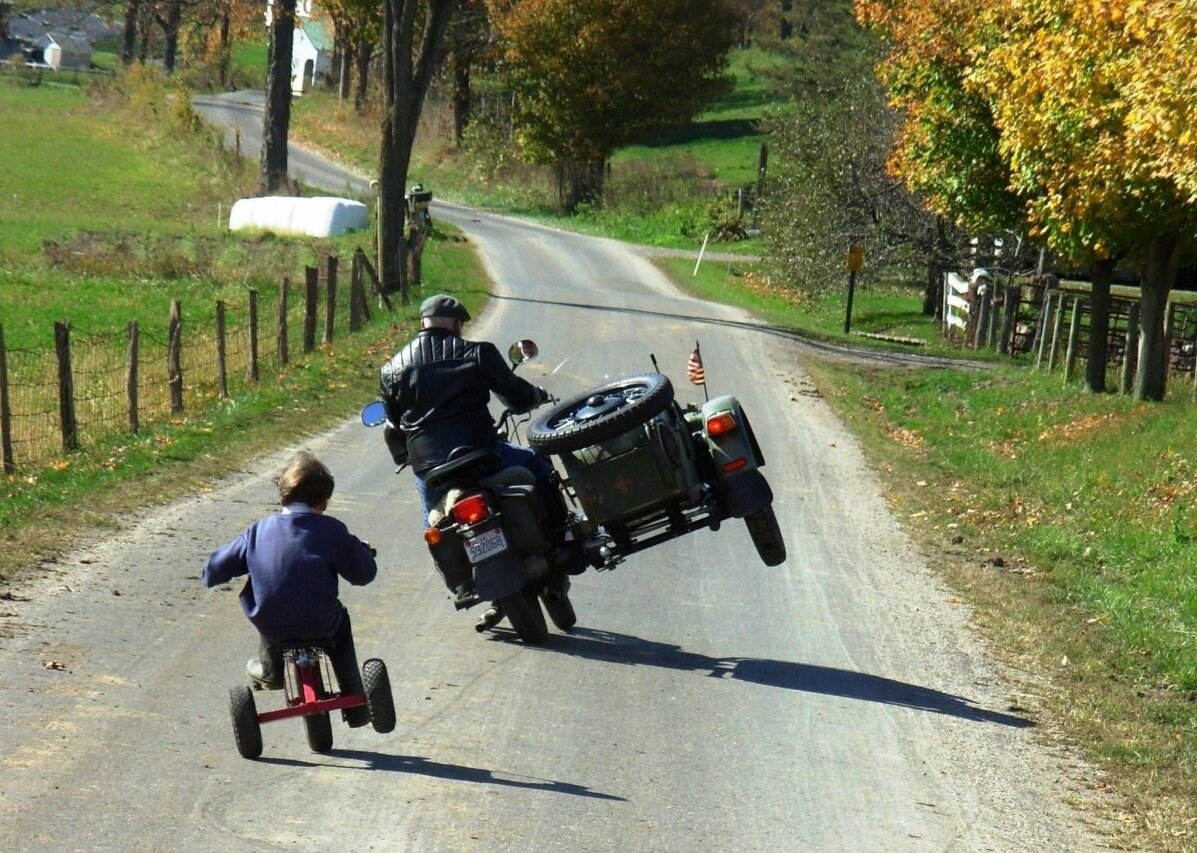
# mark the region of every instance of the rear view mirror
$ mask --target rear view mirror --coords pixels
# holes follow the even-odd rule
[[[512,344],[508,351],[508,358],[514,367],[525,362],[533,360],[538,354],[538,346],[532,339],[523,339]]]
[[[363,424],[368,427],[374,427],[385,423],[387,419],[385,404],[381,401],[376,400],[366,405],[361,411],[361,420]]]

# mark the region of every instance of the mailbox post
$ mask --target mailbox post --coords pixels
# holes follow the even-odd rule
[[[847,265],[849,273],[849,279],[846,310],[844,329],[845,335],[850,333],[852,307],[857,272],[862,268],[864,254],[862,244],[852,244],[849,249],[847,257]]]

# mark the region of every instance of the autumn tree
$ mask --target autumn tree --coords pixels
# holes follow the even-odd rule
[[[1166,305],[1179,262],[1197,232],[1197,210],[1182,185],[1187,164],[1167,165],[1178,152],[1181,126],[1164,118],[1170,111],[1177,120],[1190,108],[1169,97],[1185,54],[1161,55],[1158,46],[1170,21],[1178,46],[1186,42],[1189,55],[1197,47],[1189,11],[1167,2],[1141,3],[1132,16],[1113,4],[1079,4],[1070,0],[1043,0],[1033,15],[1018,7],[989,14],[1004,38],[979,61],[972,82],[993,103],[1002,154],[1011,165],[1013,188],[1026,198],[1031,221],[1055,250],[1069,257],[1086,259],[1094,266],[1094,305],[1086,382],[1093,391],[1104,390],[1109,285],[1116,265],[1127,258],[1140,270],[1140,347],[1134,392],[1138,399],[1162,399],[1167,372]],[[1153,126],[1172,130],[1166,134],[1150,133]],[[1146,118],[1154,112],[1163,123]]]
[[[686,124],[700,108],[729,85],[723,76],[728,52],[737,39],[737,22],[733,8],[724,0],[489,0],[491,19],[502,41],[504,74],[515,93],[514,118],[521,148],[531,161],[555,166],[563,209],[574,210],[581,203],[601,204],[606,162],[622,146],[647,141]]]
[[[1167,370],[1165,307],[1180,258],[1191,247],[1196,227],[1193,194],[1185,189],[1193,151],[1180,131],[1193,99],[1192,75],[1183,59],[1195,50],[1192,3],[1140,0],[1130,15],[1121,4],[1098,4],[1073,0],[1041,0],[1032,4],[957,4],[941,0],[902,3],[857,1],[862,19],[883,27],[895,46],[883,72],[895,101],[906,109],[906,123],[890,166],[913,186],[933,187],[932,205],[962,217],[1006,209],[1013,199],[1037,236],[1068,261],[1094,267],[1096,300],[1086,382],[1094,391],[1104,387],[1106,309],[1109,278],[1117,261],[1125,256],[1139,268],[1141,280],[1140,349],[1134,394],[1140,399],[1161,399]],[[973,183],[979,167],[993,182]]]

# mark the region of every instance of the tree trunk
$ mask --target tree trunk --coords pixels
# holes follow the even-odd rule
[[[263,195],[274,194],[287,185],[288,167],[287,146],[288,142],[291,99],[291,62],[294,32],[296,0],[280,0],[274,7],[269,48],[261,162],[261,175],[260,190]]]
[[[371,56],[373,52],[373,45],[369,43],[360,43],[355,47],[356,70],[356,80],[357,84],[354,99],[355,111],[359,113],[364,112],[368,95],[369,72]]]
[[[405,276],[405,242],[406,182],[417,125],[423,102],[433,74],[449,20],[458,0],[427,0],[418,54],[414,53],[415,43],[415,23],[419,4],[414,0],[385,0],[384,74],[384,106],[379,163],[378,227],[379,231],[379,275],[384,293],[398,291],[404,304],[408,298]]]
[[[1106,389],[1106,374],[1108,362],[1108,347],[1111,294],[1111,284],[1117,261],[1111,258],[1098,261],[1093,264],[1088,338],[1086,352],[1085,386],[1087,390],[1093,393],[1103,393]]]
[[[454,141],[459,149],[462,144],[465,130],[469,122],[471,105],[471,68],[469,59],[458,52],[454,54],[452,59],[453,69],[453,92],[452,96],[454,131]]]
[[[352,92],[353,71],[356,69],[355,58],[356,42],[348,38],[341,40],[338,53],[339,59],[337,63],[338,73],[338,96],[341,101],[348,99]]]
[[[231,62],[231,8],[226,5],[220,19],[220,32],[218,78],[221,88],[227,88],[229,83]]]
[[[1167,300],[1178,269],[1178,241],[1173,235],[1156,238],[1150,247],[1141,283],[1140,337],[1134,396],[1136,400],[1160,401],[1165,397],[1168,353],[1166,348],[1165,321]]]
[[[558,163],[557,170],[559,199],[562,209],[567,213],[573,213],[582,204],[601,206],[605,174],[605,160],[584,161],[564,160]]]
[[[164,35],[164,52],[163,65],[166,75],[172,75],[177,61],[179,34],[182,17],[182,0],[170,0],[167,6],[166,16],[160,20]]]
[[[781,0],[780,5],[781,15],[779,25],[779,36],[780,40],[785,41],[791,38],[793,33],[793,25],[790,19],[790,14],[793,10],[793,4],[792,0]]]
[[[121,53],[121,61],[123,65],[131,65],[134,60],[137,46],[138,26],[140,8],[142,0],[129,0],[125,6],[124,25]]]

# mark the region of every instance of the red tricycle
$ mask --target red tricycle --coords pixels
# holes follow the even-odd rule
[[[330,712],[362,706],[367,706],[371,726],[378,733],[388,733],[394,729],[396,718],[388,675],[384,662],[376,658],[367,659],[362,666],[363,693],[343,695],[333,688],[335,681],[326,647],[308,642],[283,644],[281,650],[283,659],[285,708],[257,713],[253,691],[247,684],[230,689],[230,709],[237,748],[242,758],[253,759],[260,757],[263,749],[261,724],[293,717],[302,717],[310,748],[317,753],[328,753],[334,746]]]

